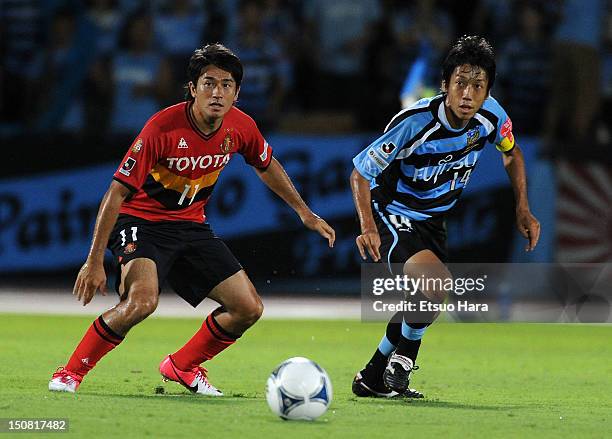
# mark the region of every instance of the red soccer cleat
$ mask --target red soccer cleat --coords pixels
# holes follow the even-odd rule
[[[193,393],[211,396],[223,396],[223,393],[208,382],[207,377],[207,370],[201,366],[188,371],[181,370],[176,367],[169,354],[160,364],[159,369],[164,381],[175,381],[182,385]]]

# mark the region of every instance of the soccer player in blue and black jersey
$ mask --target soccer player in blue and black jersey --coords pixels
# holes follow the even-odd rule
[[[355,240],[364,261],[368,253],[373,260],[391,264],[403,264],[403,274],[416,278],[423,276],[445,279],[451,277],[445,265],[447,261],[445,219],[457,202],[484,148],[494,145],[499,150],[515,194],[517,226],[528,242],[525,250],[532,251],[538,242],[540,225],[531,212],[528,203],[523,155],[513,136],[511,120],[501,106],[490,94],[495,78],[496,66],[492,47],[485,39],[475,36],[464,36],[453,45],[442,66],[442,93],[432,98],[422,99],[395,115],[385,129],[384,134],[354,158],[351,185],[362,232]],[[388,324],[386,332],[372,358],[353,380],[353,392],[359,396],[394,396],[423,397],[421,393],[408,387],[425,329],[438,315],[432,311],[417,316],[413,313],[396,314]],[[433,289],[417,291],[415,298],[441,304],[446,298],[446,292]]]

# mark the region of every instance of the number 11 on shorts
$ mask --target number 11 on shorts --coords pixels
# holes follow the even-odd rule
[[[121,246],[125,246],[126,244],[126,230],[124,229],[120,231],[120,235],[122,239]],[[132,241],[137,241],[137,228],[138,227],[135,226],[131,227],[132,236],[131,237]]]

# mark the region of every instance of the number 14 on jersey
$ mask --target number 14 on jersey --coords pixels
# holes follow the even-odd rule
[[[466,187],[469,180],[472,169],[467,169],[463,175],[459,180],[459,183],[461,183],[462,187]],[[453,179],[450,187],[450,191],[456,189],[457,179],[458,181],[459,175],[459,171],[455,171]]]

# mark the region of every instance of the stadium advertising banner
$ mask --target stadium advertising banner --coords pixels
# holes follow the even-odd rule
[[[250,259],[254,262],[264,255],[278,259],[276,271],[314,275],[322,270],[338,273],[354,273],[358,260],[353,241],[358,229],[348,180],[352,169],[352,158],[372,140],[372,135],[329,137],[272,136],[268,139],[274,150],[274,155],[284,166],[299,191],[314,211],[330,222],[339,231],[335,250],[327,250],[324,242],[304,230],[295,214],[259,180],[255,172],[245,165],[241,157],[235,156],[223,171],[207,208],[207,215],[216,233],[227,241],[248,268]],[[80,265],[86,256],[99,203],[119,162],[88,168],[0,181],[0,273],[34,270],[56,270]],[[498,152],[492,149],[484,153],[460,204],[449,223],[449,244],[461,254],[462,248],[479,248],[505,252],[508,248],[498,249],[501,241],[497,232],[513,222],[511,194]],[[531,148],[523,146],[528,157]],[[286,240],[289,232],[293,240]]]
[[[0,183],[0,269],[3,272],[35,270],[50,270],[73,266],[83,262],[87,254],[99,202],[111,181],[113,168],[107,165],[61,173],[20,178]]]

